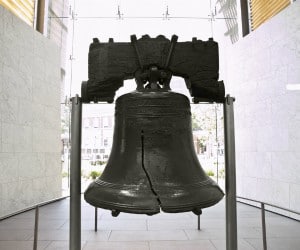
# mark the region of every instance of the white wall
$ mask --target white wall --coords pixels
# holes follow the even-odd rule
[[[61,151],[60,138],[60,58],[59,49],[49,40],[20,20],[1,6],[0,7],[0,122],[0,217],[20,210],[40,202],[61,196],[60,149]]]
[[[286,84],[300,84],[300,1],[296,1],[277,15],[244,38],[242,38],[227,51],[225,64],[220,67],[227,67],[227,77],[226,82],[227,92],[236,97],[235,108],[236,143],[237,163],[237,191],[240,196],[256,199],[292,209],[300,212],[300,91],[291,91],[286,88]]]

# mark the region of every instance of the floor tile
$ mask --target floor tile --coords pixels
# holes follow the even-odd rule
[[[175,219],[169,220],[171,219],[165,220],[167,219],[161,220],[148,220],[147,223],[148,230],[169,230],[188,229],[196,229],[197,227],[197,223],[196,218],[194,219],[189,218],[187,219]]]
[[[200,228],[219,228],[224,229],[226,224],[224,218],[207,218],[203,216],[200,216]]]
[[[33,230],[35,221],[34,219],[26,218],[14,219],[10,218],[10,219],[5,220],[1,223],[0,224],[0,229],[28,229]],[[38,227],[40,229],[58,229],[67,221],[64,219],[47,219],[47,220],[39,218],[39,222]]]
[[[185,231],[187,235],[190,240],[199,240],[208,239],[206,240],[213,239],[225,239],[225,230],[220,228],[203,228],[199,231],[200,230],[185,230]]]
[[[83,231],[82,232],[82,239],[90,242],[97,241],[108,241],[109,237],[111,233],[111,231],[109,230],[99,230],[96,232],[93,230],[85,230]]]
[[[300,248],[300,239],[290,238],[271,238],[267,239],[267,248],[273,250],[299,250]],[[259,250],[263,250],[263,244],[262,240],[254,239],[244,239],[251,245],[256,249]]]
[[[67,230],[39,230],[38,235],[38,240],[55,241],[60,241],[69,240],[69,231]],[[33,237],[30,239],[33,240]]]
[[[126,220],[123,219],[121,220],[117,218],[112,218],[114,219],[102,219],[98,220],[98,227],[97,225],[98,230],[147,230],[147,225],[146,220],[134,220],[134,222],[131,220],[126,219]],[[81,224],[82,231],[83,230],[94,230],[95,226],[95,221],[93,220],[83,220]],[[69,228],[69,222],[67,222],[59,229],[68,230]]]
[[[69,241],[53,241],[44,249],[49,250],[68,250],[69,248]],[[81,243],[81,248],[83,248],[86,243],[87,242],[83,241]]]
[[[0,241],[0,249],[7,250],[32,250],[33,248],[33,241]],[[41,249],[45,249],[50,243],[50,241],[38,241],[38,245],[37,246],[39,250]]]
[[[203,239],[226,239],[226,237],[225,228],[204,228],[202,227],[200,231],[198,230],[185,230],[190,240]],[[259,238],[261,237],[261,233],[255,228],[249,227],[239,227],[238,230],[238,238],[250,237],[253,238]]]
[[[0,229],[0,241],[6,241],[4,240],[13,241],[17,241],[28,240],[33,237],[34,233],[33,230],[17,230],[13,229],[9,230],[4,229]]]
[[[188,239],[186,235],[183,230],[153,230],[151,231],[112,231],[110,237],[109,236],[109,241],[142,241],[161,240],[186,240]]]
[[[199,240],[197,241],[150,241],[150,250],[215,250],[215,248],[211,241],[207,240]]]
[[[238,249],[243,250],[255,250],[255,248],[253,246],[243,239],[238,239]],[[213,245],[214,245],[217,250],[226,250],[226,241],[225,239],[221,240],[218,240],[215,239],[211,240],[211,241]]]
[[[149,246],[148,242],[144,242],[140,241],[138,242],[89,242],[85,245],[83,249],[86,250],[149,250]]]
[[[300,225],[298,226],[293,225],[289,226],[288,225],[280,226],[268,226],[267,224],[266,229],[266,231],[267,237],[271,237],[272,238],[276,237],[281,238],[299,238],[300,236]],[[257,228],[257,230],[262,236],[262,230],[261,228]],[[248,237],[251,238],[253,237]],[[299,248],[300,250],[300,245]]]

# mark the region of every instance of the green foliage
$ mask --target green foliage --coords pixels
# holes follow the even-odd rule
[[[206,170],[206,174],[209,176],[214,176],[215,175],[213,171],[212,170],[208,170],[207,172]]]
[[[101,175],[101,172],[95,171],[91,171],[90,173],[90,177],[94,180]]]
[[[68,177],[68,173],[66,172],[62,172],[62,178]]]
[[[192,113],[192,129],[193,131],[201,129],[200,123],[198,119],[197,118],[196,114],[194,113]]]
[[[102,165],[106,164],[106,161],[102,161],[98,160],[100,161],[96,161],[97,166],[98,165]]]

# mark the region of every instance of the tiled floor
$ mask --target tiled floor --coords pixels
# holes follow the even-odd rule
[[[170,214],[159,214],[151,217],[147,216],[121,213],[118,217],[112,217],[108,211],[99,209],[98,214],[98,232],[94,232],[94,208],[82,201],[82,248],[86,250],[102,249],[131,250],[172,250],[176,249],[189,250],[195,249],[202,250],[218,250],[225,249],[225,210],[224,201],[213,207],[204,210],[201,216],[201,230],[197,231],[197,218],[193,213]],[[40,208],[39,233],[38,249],[61,249],[68,250],[69,228],[69,198]],[[29,211],[4,220],[0,221],[0,250],[21,250],[32,249],[33,243],[34,211]],[[300,222],[271,213],[266,213],[267,235],[268,249],[300,250]],[[262,249],[262,242],[260,210],[250,206],[238,203],[238,245],[240,250]]]

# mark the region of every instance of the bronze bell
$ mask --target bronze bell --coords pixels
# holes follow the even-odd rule
[[[119,97],[116,102],[115,115],[115,126],[112,150],[105,168],[101,176],[88,187],[84,194],[85,200],[93,206],[112,210],[112,215],[116,216],[121,212],[152,215],[160,212],[160,208],[165,212],[174,213],[192,211],[196,214],[201,214],[201,209],[212,206],[221,200],[224,194],[217,184],[205,174],[199,162],[194,149],[191,121],[191,110],[188,98],[181,94],[170,91],[169,84],[171,78],[166,72],[155,67],[151,67],[150,71],[143,72],[136,76],[137,90]],[[144,83],[149,82],[144,88]]]
[[[153,83],[147,88],[139,88],[135,91],[121,96],[116,100],[115,115],[115,125],[112,149],[107,165],[102,175],[89,186],[84,195],[86,201],[96,207],[112,210],[112,214],[116,216],[121,212],[153,215],[161,211],[173,213],[192,211],[197,214],[201,214],[201,209],[214,205],[221,200],[224,194],[217,184],[205,174],[199,162],[194,149],[191,124],[191,114],[189,100],[186,96],[171,91],[167,88],[160,88]]]

